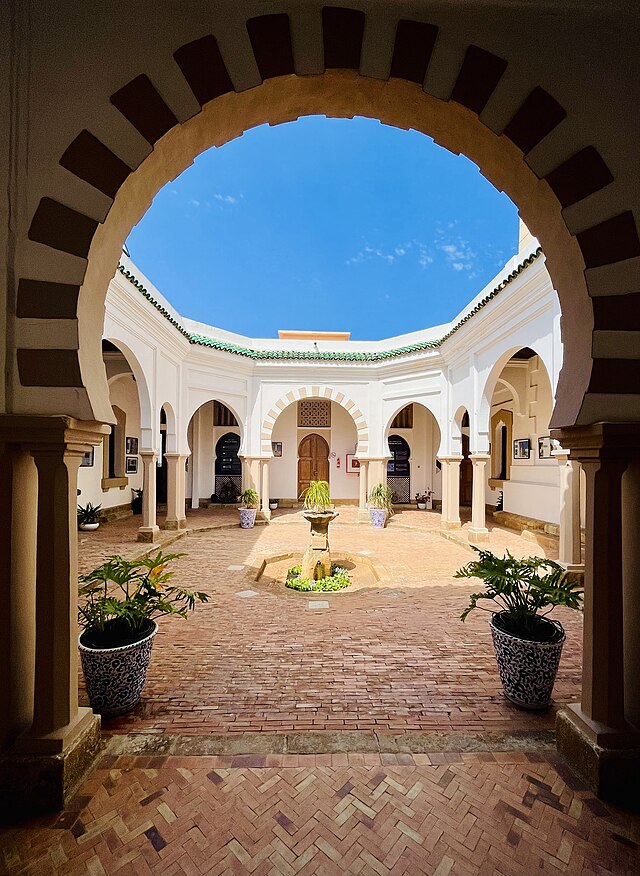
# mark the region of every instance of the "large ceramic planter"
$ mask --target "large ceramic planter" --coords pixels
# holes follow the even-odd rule
[[[153,639],[157,632],[157,624],[153,622],[153,629],[146,637],[135,643],[109,649],[97,649],[88,647],[82,644],[82,634],[79,640],[79,648],[89,701],[93,710],[106,717],[124,714],[132,710],[139,702],[144,685],[151,656]]]
[[[246,529],[254,527],[257,513],[257,509],[253,508],[239,508],[240,528]]]
[[[503,631],[494,622],[495,614],[490,623],[491,631],[499,672],[505,695],[512,702],[523,709],[542,710],[549,706],[563,645],[566,637],[563,628],[557,621],[547,621],[557,627],[557,640],[549,642],[537,642],[519,638]]]
[[[370,508],[369,511],[372,527],[380,529],[386,527],[387,511],[383,508]]]

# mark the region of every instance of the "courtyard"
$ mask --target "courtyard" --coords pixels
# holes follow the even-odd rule
[[[475,612],[463,625],[458,618],[474,586],[451,576],[472,557],[464,528],[447,539],[439,533],[439,514],[405,509],[381,532],[356,523],[356,508],[343,507],[330,532],[333,555],[360,556],[375,569],[377,580],[355,590],[314,595],[292,592],[256,575],[264,559],[305,549],[308,527],[298,510],[276,511],[270,525],[240,531],[234,510],[204,509],[188,513],[188,534],[168,544],[175,534],[165,533],[167,548],[187,554],[175,563],[177,581],[211,595],[187,620],[165,618],[161,622],[142,702],[132,714],[103,722],[103,755],[65,811],[5,830],[0,836],[2,870],[11,876],[145,874],[398,874],[524,876],[537,872],[595,875],[637,873],[640,865],[640,820],[598,800],[555,753],[553,730],[555,709],[580,697],[581,618],[558,610],[568,634],[550,711],[540,714],[516,710],[502,696],[485,615]],[[139,555],[136,519],[127,518],[80,537],[80,569],[85,572],[110,554]],[[489,534],[493,551],[525,555],[555,552],[496,525]]]

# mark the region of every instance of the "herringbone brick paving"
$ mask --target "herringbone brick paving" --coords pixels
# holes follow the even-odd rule
[[[249,569],[258,565],[263,557],[293,550],[302,553],[308,539],[308,526],[299,514],[284,513],[269,526],[251,530],[217,529],[189,534],[170,547],[188,554],[176,564],[178,582],[207,591],[212,598],[187,620],[162,619],[142,703],[130,716],[104,723],[105,732],[156,732],[198,734],[226,732],[363,729],[399,732],[438,730],[544,729],[553,727],[555,709],[543,715],[522,712],[509,705],[502,696],[485,613],[476,612],[463,625],[458,618],[474,587],[473,582],[454,580],[452,574],[472,557],[469,549],[438,536],[439,515],[416,511],[399,514],[382,533],[351,523],[355,509],[343,508],[330,533],[333,554],[361,552],[385,568],[389,579],[381,586],[323,595],[330,608],[310,611],[308,595],[256,584]],[[581,618],[565,610],[555,614],[565,624],[568,634],[554,695],[558,705],[580,698]],[[529,554],[542,551],[514,533],[493,529],[493,549]],[[88,550],[85,538],[80,547],[83,566],[106,544],[114,546],[105,526],[101,541]],[[229,521],[210,512],[195,512],[203,526],[212,520]],[[134,553],[142,547],[134,542],[121,544],[122,553]],[[257,594],[249,599],[236,595],[249,589]],[[137,521],[123,521],[117,526],[135,528]],[[245,570],[227,570],[240,564]]]
[[[597,800],[553,754],[531,753],[448,753],[437,755],[401,755],[353,754],[288,757],[105,757],[64,813],[0,832],[0,869],[8,876],[142,876],[149,873],[164,876],[236,876],[360,874],[364,876],[532,876],[537,873],[562,873],[578,876],[636,876],[640,871],[640,818],[629,816]]]

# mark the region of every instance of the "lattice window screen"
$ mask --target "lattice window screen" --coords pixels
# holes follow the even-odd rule
[[[298,427],[310,427],[314,428],[331,426],[331,402],[328,400],[301,400],[298,404]]]

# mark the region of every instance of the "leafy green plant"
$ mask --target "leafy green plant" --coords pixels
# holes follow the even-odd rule
[[[259,497],[257,492],[253,489],[247,488],[239,495],[239,500],[243,508],[251,509],[259,507]]]
[[[96,523],[98,522],[98,514],[101,508],[101,505],[94,506],[90,501],[84,506],[78,505],[77,510],[77,517],[78,525],[84,525]]]
[[[286,587],[304,592],[335,591],[343,589],[349,586],[351,582],[346,569],[338,565],[334,564],[331,569],[332,575],[315,581],[300,578],[301,570],[301,566],[296,566],[289,569],[287,574]]]
[[[309,486],[303,493],[304,504],[303,506],[305,510],[320,513],[328,511],[331,506],[331,501],[328,481],[311,481]]]
[[[369,507],[387,510],[389,517],[393,512],[393,494],[391,489],[387,484],[377,483],[371,490],[369,494]]]
[[[476,608],[499,613],[498,625],[506,632],[521,638],[536,641],[546,641],[553,633],[550,622],[543,620],[555,606],[564,606],[581,611],[583,594],[581,588],[565,569],[557,563],[546,558],[532,557],[517,560],[508,552],[502,559],[491,552],[474,547],[480,558],[471,562],[455,573],[455,578],[479,578],[484,582],[485,592],[471,594],[469,604],[460,616],[462,621]],[[493,607],[487,608],[477,603],[481,600],[487,600],[493,603]]]
[[[82,635],[83,644],[95,648],[112,648],[138,641],[152,630],[151,621],[162,615],[173,614],[186,618],[187,612],[194,609],[197,602],[206,602],[209,598],[208,594],[169,585],[174,572],[167,569],[168,564],[185,555],[181,553],[163,555],[161,550],[156,555],[132,560],[127,560],[118,555],[111,556],[99,567],[80,577],[78,617],[80,626],[84,631]]]

